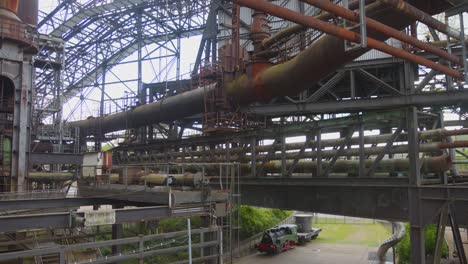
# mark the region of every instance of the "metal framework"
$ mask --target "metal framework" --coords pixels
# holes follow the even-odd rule
[[[143,66],[153,68],[153,80],[164,81],[180,76],[180,39],[201,34],[210,5],[209,1],[144,1],[136,0],[128,1],[117,0],[113,1],[63,1],[51,13],[46,15],[39,24],[39,32],[66,42],[65,58],[60,61],[54,71],[39,73],[37,88],[40,92],[40,100],[36,105],[39,118],[47,117],[52,112],[59,112],[63,104],[78,95],[80,100],[74,102],[64,120],[82,118],[76,115],[72,118],[79,107],[94,91],[94,98],[98,92],[102,103],[89,108],[88,113],[100,108],[101,114],[107,109],[119,111],[131,106],[115,98],[113,91],[105,86],[120,86],[116,90],[126,89],[130,96],[146,103],[146,98],[142,97]],[[138,73],[135,79],[122,80],[111,70],[123,63],[138,63]],[[42,49],[40,56],[46,58],[54,56],[56,50]],[[105,100],[115,106],[103,106]],[[127,58],[137,52],[137,59]],[[175,74],[170,69],[176,67]],[[60,97],[55,93],[60,90]],[[100,100],[98,96],[92,100]]]
[[[202,75],[203,66],[213,65],[218,57],[217,46],[231,41],[231,79],[238,78],[245,46],[258,57],[258,44],[246,41],[250,28],[241,4],[275,16],[266,16],[280,33],[261,43],[277,55],[272,61],[279,63],[287,61],[304,49],[322,40],[323,32],[360,44],[353,52],[364,54],[365,45],[393,55],[379,53],[369,60],[365,55],[324,77],[316,84],[293,83],[291,88],[309,85],[295,95],[283,96],[290,91],[269,91],[280,95],[266,103],[239,109],[245,114],[254,114],[257,122],[263,122],[267,128],[220,133],[197,137],[185,137],[184,130],[201,130],[201,116],[191,116],[151,125],[151,135],[156,129],[168,139],[161,142],[156,136],[143,139],[145,133],[141,127],[131,131],[139,139],[114,149],[115,161],[120,165],[166,162],[180,163],[241,162],[240,193],[245,204],[358,216],[410,222],[412,263],[425,263],[424,225],[438,222],[440,227],[438,245],[443,238],[442,233],[448,219],[453,228],[467,217],[466,174],[448,161],[464,162],[456,160],[456,148],[465,146],[466,142],[454,142],[450,134],[434,139],[423,134],[450,125],[466,125],[464,103],[466,98],[467,55],[463,15],[467,5],[456,6],[446,13],[447,18],[457,15],[461,26],[457,30],[434,20],[417,9],[400,10],[402,0],[383,0],[378,3],[387,5],[409,20],[419,19],[428,26],[435,42],[447,39],[443,50],[417,39],[416,27],[412,26],[403,33],[365,16],[363,5],[374,1],[355,1],[345,5],[348,9],[315,0],[299,1],[297,10],[291,11],[293,1],[261,1],[241,0],[226,4],[216,1],[90,1],[83,3],[71,0],[61,2],[53,12],[45,16],[38,29],[53,39],[40,52],[41,59],[36,64],[39,69],[37,110],[39,119],[55,114],[54,119],[62,120],[59,111],[63,103],[79,95],[70,111],[70,120],[80,107],[89,103],[98,95],[99,115],[107,114],[104,102],[110,102],[118,112],[132,106],[128,98],[136,98],[141,103],[149,103],[193,87],[193,77],[180,82],[167,82],[171,77],[180,80],[180,39],[188,36],[203,35],[192,75]],[[170,63],[154,70],[155,84],[143,86],[143,61],[159,61],[173,58],[176,65],[175,75],[169,77]],[[134,80],[121,80],[111,68],[136,62],[138,70]],[[367,35],[365,26],[401,40],[401,49]],[[109,89],[118,83],[131,95],[125,98],[113,98]],[[287,144],[287,137],[303,136],[306,142],[300,146]],[[336,15],[344,18],[347,25],[359,26],[359,33],[342,28]],[[444,121],[444,113],[457,113],[460,121]],[[323,138],[325,133],[338,132],[341,138],[331,141]],[[228,16],[230,24],[215,23],[215,9],[219,17]],[[372,138],[364,133],[377,128],[381,134]],[[285,31],[279,31],[290,25],[289,19],[299,24]],[[271,33],[264,28],[253,33]],[[67,43],[64,51],[60,46],[63,40]],[[208,107],[211,113],[220,109]],[[89,133],[93,141],[97,133]],[[136,52],[136,59],[128,57]],[[46,160],[38,155],[35,160]],[[313,18],[322,9],[326,11]],[[69,216],[60,215],[60,221]]]

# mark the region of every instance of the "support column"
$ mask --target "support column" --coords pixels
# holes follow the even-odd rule
[[[417,263],[424,264],[426,263],[425,254],[425,246],[424,227],[422,219],[421,200],[419,188],[413,188],[421,186],[421,179],[420,170],[418,132],[417,109],[415,107],[407,109],[407,119],[408,141],[409,149],[408,153],[410,166],[409,177],[409,209],[410,231],[411,253],[411,263]]]
[[[317,161],[316,177],[321,177],[322,175],[322,148],[321,133],[321,129],[318,129],[316,136],[317,155],[317,158],[316,163]]]
[[[366,176],[365,161],[366,157],[365,156],[364,150],[365,146],[364,133],[364,125],[361,120],[361,122],[359,126],[359,177],[364,177]]]
[[[12,177],[11,184],[11,191],[15,191],[22,192],[26,190],[26,183],[25,179],[27,178],[29,169],[29,155],[30,141],[31,111],[32,89],[34,77],[34,70],[32,64],[24,61],[19,63],[18,64],[19,80],[14,82],[15,87],[15,102],[13,127],[12,150],[12,164],[11,173]]]
[[[355,99],[356,97],[356,93],[355,76],[355,72],[352,70],[348,71],[350,72],[350,88],[351,92],[350,90],[351,99]]]
[[[287,175],[287,170],[286,165],[287,167],[286,160],[286,138],[283,134],[283,136],[281,136],[281,177],[286,177]]]
[[[112,239],[119,239],[123,237],[123,229],[122,224],[115,224],[113,225],[112,226]],[[118,255],[122,253],[122,245],[116,245],[112,246],[112,255]],[[118,263],[120,262],[116,262],[114,263]]]
[[[255,137],[253,137],[251,143],[251,171],[252,177],[257,177],[256,166],[257,161],[256,160],[256,147],[257,141]]]

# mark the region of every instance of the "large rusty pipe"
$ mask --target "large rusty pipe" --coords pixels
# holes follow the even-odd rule
[[[265,49],[269,48],[270,47],[274,44],[281,40],[304,31],[308,28],[301,25],[296,24],[294,25],[289,27],[285,29],[280,31],[271,37],[264,40],[262,44]],[[323,12],[316,16],[314,16],[318,19],[325,21],[329,20],[333,18],[333,14],[332,14],[328,12]],[[349,3],[349,8],[350,10],[354,10],[359,8],[359,0],[356,0]],[[367,5],[375,2],[377,0],[366,0],[365,3]]]
[[[251,160],[251,156],[247,156],[242,154],[236,155],[219,155],[221,156],[212,155],[195,156],[191,152],[192,156],[185,156],[171,161],[176,162],[184,162],[188,161],[193,162],[247,162]],[[307,151],[303,153],[297,152],[288,152],[284,154],[278,153],[257,154],[256,157],[259,160],[269,159],[272,160],[282,160],[284,156],[287,160],[302,159],[315,159],[319,157],[318,151]],[[419,145],[419,152],[424,153],[436,152],[445,149],[468,147],[468,142],[465,141],[461,142],[443,142],[425,143]],[[366,155],[378,155],[383,152],[386,154],[403,154],[408,153],[408,145],[397,145],[386,150],[385,147],[376,147],[366,148],[362,151]],[[334,150],[320,150],[320,156],[323,158],[332,158],[337,155],[342,157],[359,156],[360,152],[358,148],[351,148],[349,149],[343,149],[342,151]],[[152,155],[152,160],[164,162],[167,158],[167,155],[161,154]]]
[[[421,173],[440,173],[449,170],[452,164],[450,156],[444,154],[436,157],[425,157],[420,159],[420,165]],[[409,172],[410,164],[409,159],[384,159],[379,162],[375,171],[377,173],[386,173]],[[359,173],[359,160],[341,160],[336,160],[336,162],[329,172],[336,173],[344,173],[355,174]],[[303,160],[295,164],[293,173],[313,173],[317,171],[318,161]],[[272,161],[264,164],[262,163],[256,163],[257,168],[263,167],[264,173],[282,173],[282,161]],[[220,167],[219,165],[209,164],[204,166],[206,175],[218,175]],[[240,166],[242,175],[249,176],[251,171],[251,163],[241,163]],[[201,168],[195,164],[184,166],[185,171],[197,172]],[[365,166],[367,169],[371,167],[374,162],[374,159],[365,159]],[[291,169],[294,164],[293,160],[286,160],[286,170]],[[322,169],[326,169],[330,162],[328,161],[322,161]]]
[[[326,35],[319,39],[293,59],[287,62],[273,67],[256,77],[257,80],[250,80],[248,76],[244,75],[237,79],[228,89],[229,95],[237,97],[242,102],[246,104],[251,102],[265,100],[279,96],[294,95],[305,89],[310,88],[320,80],[333,72],[340,67],[367,52],[370,49],[365,49],[346,52],[344,48],[344,40],[331,35]],[[413,21],[404,17],[394,18],[398,16],[398,12],[389,7],[388,8],[377,2],[366,7],[366,13],[367,17],[375,19],[378,21],[400,30],[411,24]],[[437,13],[444,10],[448,7],[438,2],[433,5],[431,1],[431,5],[434,9],[430,10],[431,13]],[[367,33],[376,39],[382,40],[386,40],[388,36],[374,32]],[[426,6],[427,1],[412,1],[419,6]],[[303,19],[304,16],[291,11],[293,16],[300,15]],[[264,1],[255,1],[255,4],[264,4]],[[279,8],[278,6],[269,4],[274,9]]]
[[[411,4],[401,0],[379,0],[379,2],[383,3],[399,11],[409,18],[416,20],[438,31],[446,34],[453,38],[460,40],[461,35],[459,31],[456,30],[434,18],[429,14],[411,5]]]
[[[100,134],[148,125],[162,122],[175,120],[190,116],[199,113],[203,111],[203,100],[205,94],[215,89],[215,83],[207,86],[196,89],[160,100],[156,102],[135,107],[134,109],[119,113],[107,116],[74,122],[69,123],[73,127],[80,127],[84,131],[88,131],[89,134]]]
[[[437,157],[428,157],[420,159],[420,169],[421,173],[441,173],[450,169],[452,162],[448,155],[442,155]],[[385,159],[379,162],[375,171],[379,173],[388,172],[392,173],[409,172],[410,166],[409,159]],[[359,160],[337,160],[333,167],[330,170],[330,172],[351,174],[358,175],[359,171]],[[315,173],[317,169],[318,165],[316,161],[300,161],[296,166],[293,173]],[[264,173],[281,173],[281,162],[271,162],[264,165]],[[366,159],[364,163],[366,171],[374,164],[374,159]],[[322,171],[326,169],[330,163],[329,161],[322,161]],[[286,162],[287,170],[289,170],[293,165],[293,161]],[[245,166],[246,171],[250,171],[250,166]],[[262,166],[258,163],[258,167]]]
[[[190,151],[190,153],[177,151],[178,152],[168,152],[153,154],[149,154],[154,159],[159,159],[163,160],[167,158],[167,156],[178,158],[179,157],[184,157],[189,159],[192,157],[200,157],[214,155],[227,155],[228,150],[231,155],[244,153],[247,149],[240,147],[235,148],[223,149],[215,149],[196,151]],[[419,140],[428,141],[438,141],[443,140],[453,135],[468,135],[468,129],[452,130],[438,129],[434,130],[422,131],[418,133]],[[381,135],[365,136],[363,139],[365,144],[369,144],[376,145],[381,143],[385,143],[392,138],[392,134],[385,134]],[[317,147],[317,142],[312,140],[313,141],[309,141],[298,143],[289,143],[285,144],[284,149],[285,151],[298,150],[305,148],[313,148]],[[322,148],[338,146],[346,143],[346,138],[339,138],[337,139],[325,139],[320,142]],[[274,151],[279,151],[283,148],[282,144],[274,144],[270,145],[255,146],[255,153]],[[396,142],[407,141],[407,133],[403,133],[394,141]],[[359,138],[355,137],[350,139],[348,143],[351,146],[359,144]],[[441,146],[431,150],[437,150],[441,148],[451,148],[440,145]],[[422,151],[427,150],[427,147],[423,147]],[[432,147],[434,145],[427,145]]]
[[[322,37],[292,60],[272,67],[268,70],[256,76],[257,80],[253,80],[244,75],[228,88],[228,96],[237,98],[245,104],[256,101],[260,101],[278,96],[293,95],[316,84],[319,80],[334,72],[338,68],[364,54],[368,49],[346,52],[344,48],[344,43],[342,39],[329,35]],[[169,105],[164,104],[165,111],[161,111],[159,102],[138,107],[134,110],[97,119],[75,122],[71,125],[104,133],[134,127],[147,125],[157,122],[172,120],[202,112],[203,108],[203,91],[194,92],[195,90],[185,96],[179,95],[164,100],[173,102]],[[373,18],[390,26],[400,30],[412,23],[412,19],[404,18],[395,19],[399,13],[389,7],[385,8],[379,3],[374,3],[365,8],[368,17]],[[435,1],[431,1],[431,13],[438,13],[448,8],[448,4]],[[375,32],[368,32],[374,39],[384,40],[389,37]],[[424,0],[412,0],[416,7],[427,7],[428,1]],[[187,100],[188,104],[176,103],[179,99]],[[357,34],[352,33],[351,37],[356,40]],[[257,87],[253,84],[259,83],[263,85]],[[294,17],[298,13],[293,12]],[[319,20],[323,24],[329,25]]]
[[[406,43],[410,44],[423,50],[438,56],[452,62],[460,65],[461,61],[459,57],[452,55],[441,49],[433,46],[427,43],[420,41],[416,38],[410,36],[401,31],[395,29],[370,18],[366,18],[366,23],[367,27],[371,29],[385,34],[396,39]],[[300,0],[309,4],[317,7],[344,18],[350,20],[354,22],[360,22],[359,14],[350,10],[327,1],[315,0]]]
[[[18,17],[25,23],[34,27],[37,27],[38,21],[38,0],[24,0],[19,2],[18,11]]]
[[[290,61],[267,69],[255,76],[243,76],[237,79],[230,87],[229,92],[240,90],[249,90],[248,96],[246,99],[242,93],[241,98],[247,101],[253,98],[264,101],[269,100],[278,95],[287,95],[291,94],[292,87],[298,86],[299,92],[317,81],[319,81],[314,79],[320,76],[298,69],[306,66],[307,70],[315,69],[314,64],[307,51],[315,46],[311,46],[304,52],[303,52]],[[353,42],[359,42],[360,36],[358,33],[324,22],[313,17],[309,17],[296,12],[262,0],[255,1],[251,0],[237,0],[238,4],[270,14],[280,18],[322,31],[331,35]],[[461,73],[442,65],[403,50],[395,48],[385,43],[367,36],[367,41],[368,47],[378,50],[399,58],[423,65],[451,76],[460,79],[464,78]],[[340,54],[334,54],[320,62],[320,68],[330,63],[331,58]],[[280,93],[278,94],[270,94],[270,89]],[[301,60],[306,60],[304,65],[301,65]],[[344,63],[342,57],[339,64]],[[339,50],[332,49],[338,53]],[[303,74],[303,76],[296,76],[299,74]],[[253,91],[253,95],[249,94]]]
[[[19,0],[0,0],[0,8],[6,9],[11,11],[15,13],[16,15],[18,12]]]

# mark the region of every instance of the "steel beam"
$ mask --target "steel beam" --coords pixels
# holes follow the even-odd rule
[[[31,214],[27,215],[16,215],[0,217],[0,232],[11,232],[19,230],[53,228],[70,228],[76,226],[80,226],[80,224],[75,223],[75,219],[84,217],[84,213],[64,212],[58,213]],[[118,224],[130,222],[136,222],[173,217],[179,217],[208,214],[204,207],[195,207],[189,210],[179,209],[172,209],[166,206],[160,206],[156,207],[147,207],[124,209],[115,209],[115,224]]]
[[[278,104],[270,105],[268,104],[243,108],[247,112],[259,115],[274,116],[302,115],[309,114],[332,113],[352,113],[357,112],[390,109],[399,109],[410,106],[423,107],[436,106],[451,106],[468,101],[468,91],[451,91],[449,92],[425,93],[411,95],[393,96],[369,99],[342,100],[336,101],[316,102],[292,104]]]
[[[413,189],[420,193],[423,224],[430,224],[437,223],[437,216],[442,206],[448,200],[454,200],[457,212],[466,212],[462,215],[457,215],[457,220],[466,222],[468,206],[468,186],[446,186],[440,185],[432,186],[410,187],[407,183],[409,179],[389,178],[345,178],[288,178],[284,179],[268,177],[262,178],[242,178],[241,185],[242,203],[246,205],[260,206],[264,207],[332,214],[396,221],[409,221],[409,190]]]
[[[35,209],[58,208],[64,208],[77,207],[89,205],[100,204],[110,204],[116,201],[96,198],[65,198],[63,199],[30,199],[24,200],[20,199],[10,200],[0,200],[0,211],[14,210]]]
[[[76,154],[54,153],[31,153],[30,156],[30,164],[32,165],[53,164],[68,164],[81,165],[83,162],[83,155],[81,154]]]

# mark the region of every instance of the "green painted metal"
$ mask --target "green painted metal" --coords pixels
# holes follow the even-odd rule
[[[4,136],[3,139],[2,151],[3,153],[3,164],[2,162],[3,167],[3,171],[10,171],[11,169],[11,151],[12,147],[11,140],[9,137]]]

